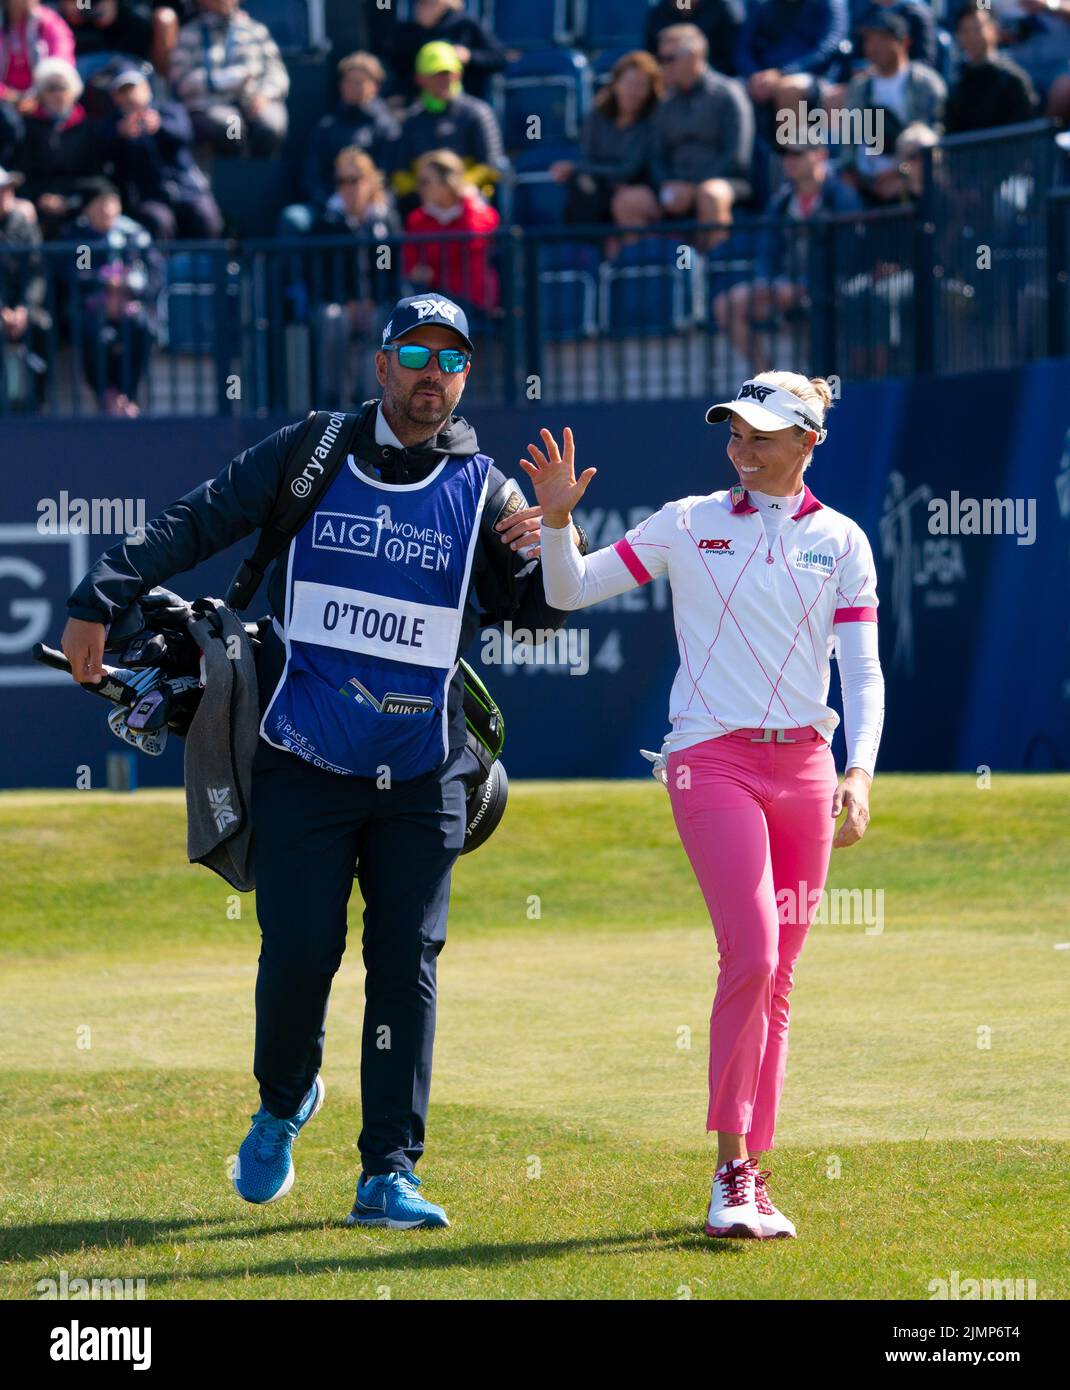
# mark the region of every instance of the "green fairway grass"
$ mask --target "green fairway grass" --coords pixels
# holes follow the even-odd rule
[[[0,850],[5,864],[0,995],[0,1293],[35,1298],[40,1279],[144,1279],[147,1298],[929,1298],[937,1280],[1022,1280],[1040,1299],[1067,1298],[1070,998],[1070,777],[995,775],[985,791],[969,776],[882,776],[873,790],[873,824],[863,844],[834,854],[829,887],[883,893],[880,922],[828,921],[814,925],[795,974],[790,1060],[775,1150],[767,1156],[773,1197],[800,1228],[797,1242],[709,1242],[702,1231],[715,1150],[705,1131],[708,1016],[716,977],[715,939],[660,787],[650,782],[513,783],[505,822],[489,846],[461,860],[455,873],[448,944],[440,960],[439,1033],[423,1182],[454,1222],[448,1231],[400,1233],[344,1229],[358,1170],[358,1043],[361,1012],[360,899],[353,893],[349,949],[334,987],[324,1069],[327,1104],[296,1145],[297,1184],[285,1201],[257,1209],[239,1201],[227,1171],[258,1101],[250,1072],[257,937],[254,900],[185,861],[185,804],[179,791],[6,793],[0,797]]]

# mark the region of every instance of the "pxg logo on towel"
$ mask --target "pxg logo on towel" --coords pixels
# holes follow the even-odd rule
[[[378,554],[382,530],[383,518],[379,516],[367,516],[325,511],[317,511],[314,518],[313,547],[335,552],[374,557]]]

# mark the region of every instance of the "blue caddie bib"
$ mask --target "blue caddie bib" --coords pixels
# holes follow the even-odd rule
[[[439,767],[448,752],[446,691],[457,664],[462,617],[492,460],[478,455],[445,458],[423,482],[387,485],[361,472],[350,454],[311,516],[290,543],[287,566],[284,670],[261,723],[260,733],[271,745],[290,751],[321,768],[345,775],[380,777],[387,768],[391,782],[410,779]]]

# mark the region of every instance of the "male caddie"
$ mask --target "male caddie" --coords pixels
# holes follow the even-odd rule
[[[445,940],[451,869],[464,844],[466,781],[476,769],[466,742],[459,658],[488,619],[538,630],[556,629],[564,615],[546,606],[539,563],[523,552],[538,544],[539,508],[518,507],[514,488],[478,448],[475,432],[455,411],[474,355],[462,308],[431,291],[399,301],[385,328],[375,367],[383,395],[346,419],[345,460],[268,576],[274,624],[257,656],[262,718],[253,772],[252,814],[257,912],[263,940],[256,989],[255,1072],[262,1102],[239,1154],[234,1186],[247,1202],[270,1202],[285,1195],[293,1184],[292,1143],[323,1102],[322,1062],[328,994],[344,950],[355,863],[363,902],[366,994],[361,1067],[361,1171],[349,1223],[402,1228],[448,1225],[445,1211],[422,1197],[413,1168],[423,1151],[435,1025],[436,960]],[[266,522],[302,424],[284,428],[234,459],[214,481],[203,483],[147,524],[142,544],[116,546],[99,559],[72,595],[62,645],[78,681],[99,680],[107,624],[141,594],[246,536]]]

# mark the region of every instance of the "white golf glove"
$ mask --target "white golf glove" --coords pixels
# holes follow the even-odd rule
[[[666,760],[662,752],[655,752],[640,748],[640,753],[652,763],[652,774],[667,789],[668,781]]]

